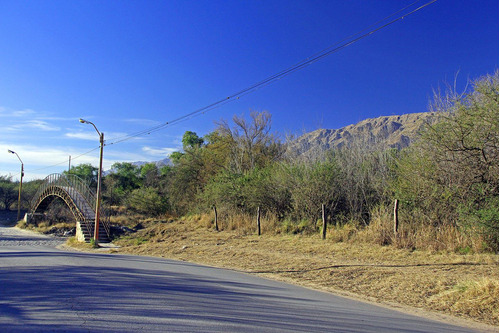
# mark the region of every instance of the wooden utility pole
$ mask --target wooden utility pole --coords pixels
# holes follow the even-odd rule
[[[20,183],[19,187],[18,196],[18,202],[17,221],[21,220],[20,219],[20,215],[21,201],[22,185],[24,173],[24,165],[18,154],[16,152],[9,149],[8,152],[12,154],[15,154],[21,163]]]
[[[326,239],[327,223],[327,221],[325,211],[325,206],[326,205],[322,204],[322,216],[323,226],[322,235],[322,239]]]
[[[97,195],[96,204],[95,224],[94,231],[94,240],[96,245],[98,244],[99,238],[100,213],[101,200],[102,180],[102,171],[103,157],[104,137],[104,133],[98,131],[94,124],[94,126],[99,135],[100,139],[100,153],[99,166],[98,175],[97,190],[96,197]]]

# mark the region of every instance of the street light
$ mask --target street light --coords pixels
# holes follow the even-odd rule
[[[100,211],[101,199],[101,185],[102,169],[103,155],[104,137],[104,133],[101,133],[97,128],[94,123],[80,118],[79,121],[80,123],[91,124],[95,129],[99,136],[100,140],[100,158],[98,174],[97,190],[96,209],[95,216],[94,239],[96,245],[98,244],[99,234]]]
[[[9,153],[15,154],[21,163],[21,171],[20,182],[18,198],[18,206],[17,221],[21,220],[20,219],[20,214],[21,198],[22,186],[22,182],[24,174],[24,170],[23,163],[18,154],[15,152],[11,150],[8,150]]]

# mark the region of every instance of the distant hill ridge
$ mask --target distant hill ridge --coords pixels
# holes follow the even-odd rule
[[[376,146],[382,149],[391,148],[402,149],[409,146],[418,136],[419,132],[425,124],[435,122],[437,118],[435,113],[429,112],[387,116],[375,118],[366,119],[358,123],[346,126],[339,129],[320,129],[304,134],[291,142],[287,148],[289,156],[307,155],[325,152],[325,151],[349,146],[355,144]],[[132,162],[133,165],[140,167],[148,163],[153,163],[159,167],[173,164],[168,157],[162,160],[150,162]],[[115,170],[110,170],[106,173],[113,173]]]
[[[293,155],[311,154],[344,147],[348,147],[354,144],[371,145],[376,145],[381,148],[392,148],[401,149],[409,146],[418,137],[418,133],[426,123],[434,123],[436,118],[436,113],[430,112],[387,116],[367,119],[355,124],[346,126],[339,129],[319,129],[305,134],[292,141],[288,148],[288,152]]]
[[[132,165],[139,167],[141,167],[147,164],[154,164],[159,168],[163,167],[164,166],[168,166],[172,165],[172,164],[171,160],[168,157],[158,161],[148,161],[150,162],[143,161],[131,162]]]
[[[144,161],[130,162],[126,162],[140,168],[145,165],[150,163],[154,164],[159,168],[163,167],[164,166],[168,166],[172,165],[172,163],[169,158],[164,158],[164,159],[157,161],[152,161],[148,162]],[[112,168],[111,169],[104,171],[103,170],[103,175],[106,176],[110,174],[116,173],[116,169]]]

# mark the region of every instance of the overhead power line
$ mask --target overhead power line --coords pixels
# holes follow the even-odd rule
[[[107,145],[111,145],[120,143],[140,136],[147,135],[179,122],[207,112],[222,106],[272,83],[280,79],[306,67],[363,39],[386,27],[391,25],[401,20],[410,15],[415,13],[437,1],[438,0],[431,0],[419,6],[417,5],[423,1],[417,0],[358,32],[345,38],[338,42],[311,56],[298,63],[243,89],[215,102],[171,120],[160,124],[150,128],[146,129],[120,137],[114,138],[108,141]]]
[[[123,136],[110,139],[106,141],[106,145],[114,145],[140,136],[147,135],[161,130],[167,127],[203,114],[238,99],[308,66],[361,40],[411,15],[436,2],[438,0],[431,0],[420,5],[423,1],[417,0],[382,19],[324,49],[297,63],[285,69],[262,80],[212,103],[203,107],[152,127]],[[68,161],[64,161],[59,163],[49,166],[32,170],[28,172],[38,171],[60,165]],[[88,154],[100,148],[97,147],[80,155],[71,158],[74,160]]]
[[[47,166],[31,170],[30,169],[26,170],[24,171],[32,173],[34,172],[43,170],[58,166],[64,164],[68,163],[68,160],[66,160],[61,162]],[[86,152],[79,155],[73,157],[72,155],[71,159],[73,160],[77,159],[81,157],[89,154],[94,151],[98,150],[100,148],[99,146],[97,147],[92,149]]]

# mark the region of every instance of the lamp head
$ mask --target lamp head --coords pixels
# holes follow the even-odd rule
[[[80,123],[87,123],[89,122],[81,118],[79,120]]]
[[[15,154],[15,152],[11,150],[8,150],[9,153]]]

